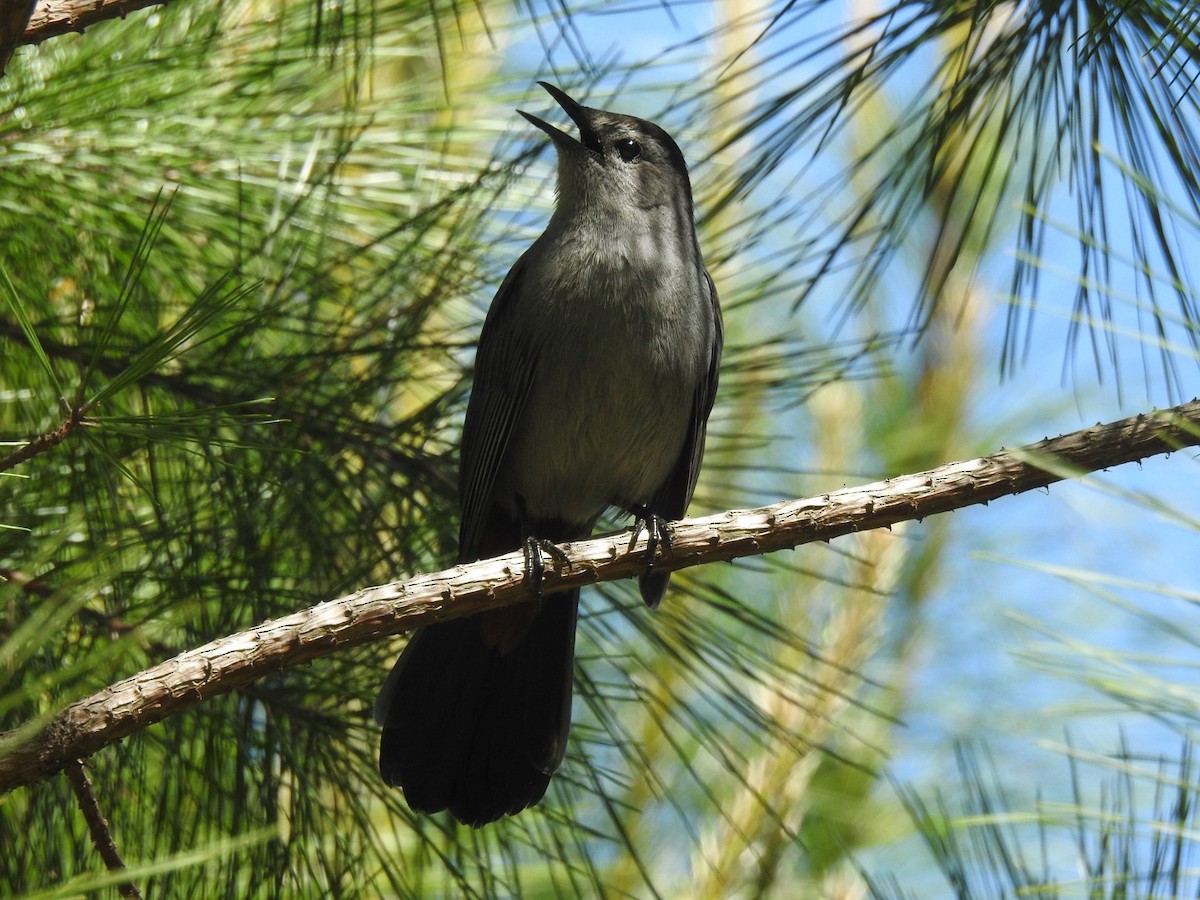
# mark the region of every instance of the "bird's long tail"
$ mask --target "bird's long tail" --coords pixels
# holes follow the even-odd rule
[[[478,827],[539,802],[564,754],[570,721],[574,643],[579,591],[551,595],[526,609],[528,629],[509,645],[496,640],[488,618],[492,613],[437,624],[417,630],[381,690],[374,716],[381,727],[380,770],[386,783],[403,788],[408,804],[416,811],[429,813],[447,809],[462,823]]]

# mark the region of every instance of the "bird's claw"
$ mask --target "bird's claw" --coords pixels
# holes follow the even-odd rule
[[[566,553],[550,540],[530,536],[525,539],[523,546],[526,582],[540,598],[542,591],[542,582],[545,569],[545,556],[550,556],[553,561],[553,567],[556,574],[560,573],[563,567],[569,566],[569,559]]]
[[[665,554],[671,554],[671,533],[668,520],[642,507],[632,511],[635,519],[627,552],[632,552],[635,545],[642,532],[645,531],[647,538],[647,574],[653,571],[660,545]]]

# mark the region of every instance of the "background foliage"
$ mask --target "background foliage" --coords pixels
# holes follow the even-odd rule
[[[1195,393],[1197,180],[1197,13],[1186,3],[980,3],[595,5],[188,0],[18,52],[0,88],[0,436],[19,446],[85,403],[91,420],[56,448],[0,475],[0,724],[38,722],[71,700],[206,640],[357,588],[439,566],[453,556],[455,449],[474,337],[495,284],[544,223],[552,192],[548,150],[511,110],[546,108],[532,81],[547,76],[593,104],[655,118],[676,135],[692,164],[704,253],[721,292],[730,339],[696,511],[740,506],[931,466],[1097,418]],[[677,578],[681,589],[652,617],[624,585],[585,598],[572,748],[544,804],[478,833],[413,814],[378,782],[370,704],[401,640],[348,651],[275,677],[139,733],[88,762],[98,796],[137,879],[159,895],[592,894],[997,896],[1035,885],[1042,893],[1172,895],[1193,889],[1195,566],[1158,571],[1136,584],[1118,557],[1195,546],[1194,459],[1178,455],[1140,474],[801,552]],[[100,869],[64,779],[0,797],[0,882],[8,893],[85,890]],[[1033,765],[1028,740],[992,755],[993,743],[1014,721],[1040,717],[1051,734],[1082,732]],[[1061,608],[1063,624],[1033,618],[997,629],[995,609]],[[1025,565],[963,557],[967,547],[1027,558]],[[971,682],[973,660],[997,682],[981,698]]]

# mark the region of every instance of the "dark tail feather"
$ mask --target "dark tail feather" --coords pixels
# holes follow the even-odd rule
[[[383,729],[380,751],[380,771],[386,783],[403,788],[407,802],[415,811],[429,813],[447,809],[463,824],[479,826],[529,807],[540,800],[565,750],[570,721],[574,640],[579,591],[548,596],[523,637],[507,654],[484,644],[477,617],[436,624],[417,631],[384,684],[374,714]]]
[[[661,602],[666,592],[672,572],[649,571],[639,576],[638,581],[641,596],[649,608],[656,609]]]

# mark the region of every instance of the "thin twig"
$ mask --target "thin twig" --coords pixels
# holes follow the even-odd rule
[[[124,871],[126,866],[116,846],[106,820],[101,812],[82,760],[77,759],[66,762],[65,771],[90,832],[93,844],[109,871]],[[141,898],[140,892],[132,882],[123,882],[117,885],[121,896],[129,898]]]
[[[12,453],[0,458],[0,471],[5,471],[33,457],[52,449],[66,439],[77,426],[88,423],[85,416],[86,406],[68,406],[68,415],[57,429],[38,436]]]

